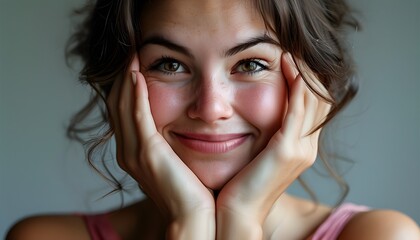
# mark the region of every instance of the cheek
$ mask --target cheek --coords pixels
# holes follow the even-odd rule
[[[287,91],[285,86],[275,86],[266,84],[268,85],[262,85],[256,86],[239,91],[236,97],[241,106],[240,105],[242,115],[253,125],[257,128],[264,134],[272,135],[281,127],[287,106]]]
[[[182,90],[174,87],[163,85],[165,84],[150,84],[148,86],[149,100],[152,114],[158,131],[162,134],[162,129],[173,121],[181,115],[184,111],[186,99],[185,95]]]

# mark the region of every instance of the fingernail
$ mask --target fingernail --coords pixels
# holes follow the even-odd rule
[[[132,76],[132,79],[133,85],[136,85],[137,81],[136,76],[136,74],[133,70],[133,72],[131,72]]]

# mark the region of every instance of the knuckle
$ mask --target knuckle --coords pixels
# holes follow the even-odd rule
[[[134,119],[138,121],[138,122],[142,122],[143,118],[144,120],[144,115],[141,111],[137,110],[135,110],[133,116],[134,114]]]

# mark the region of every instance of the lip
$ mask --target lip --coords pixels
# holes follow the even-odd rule
[[[174,134],[181,144],[195,151],[203,153],[211,153],[215,154],[220,153],[225,153],[233,150],[241,145],[246,141],[250,134],[207,134],[185,133],[182,134],[178,133]]]

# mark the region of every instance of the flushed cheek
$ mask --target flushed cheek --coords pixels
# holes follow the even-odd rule
[[[263,135],[271,137],[281,126],[283,121],[287,104],[287,91],[285,86],[274,86],[270,84],[260,84],[255,86],[250,87],[239,90],[236,95],[236,103],[241,114],[246,120],[257,128]]]
[[[183,113],[187,99],[187,95],[185,93],[181,88],[160,83],[153,83],[148,85],[149,100],[152,114],[158,131],[162,133],[162,128],[173,121],[177,118]]]

